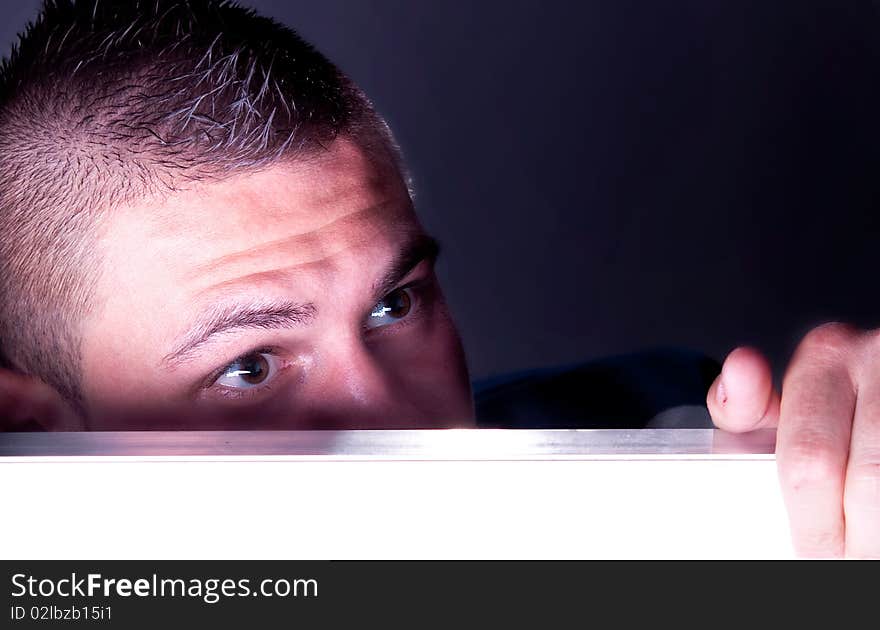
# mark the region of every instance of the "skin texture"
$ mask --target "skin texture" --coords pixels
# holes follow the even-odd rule
[[[735,432],[777,427],[776,451],[779,476],[791,526],[795,550],[799,556],[817,558],[880,558],[880,332],[859,330],[833,322],[814,329],[803,339],[786,371],[780,395],[773,387],[769,363],[757,350],[738,347],[727,357],[721,373],[708,392],[707,403],[717,427]]]
[[[393,428],[467,426],[474,420],[469,381],[459,340],[433,273],[433,259],[411,260],[381,293],[375,293],[397,257],[411,244],[426,240],[401,178],[375,166],[351,143],[339,139],[328,152],[306,162],[286,164],[120,209],[103,227],[100,249],[104,272],[97,286],[97,309],[84,321],[83,370],[89,429],[258,428]],[[214,335],[211,340],[174,358],[196,330],[206,331],[221,309],[262,308],[291,301],[302,322],[275,314]],[[257,387],[235,375],[213,379],[237,358],[258,351],[272,371]],[[409,284],[410,312],[402,318],[370,316],[385,293]]]
[[[0,407],[11,430],[36,422],[46,429],[74,430],[272,428],[367,428],[472,426],[472,398],[462,348],[432,271],[430,248],[416,248],[428,257],[394,265],[402,253],[425,241],[402,179],[394,169],[377,167],[351,144],[340,139],[318,158],[207,184],[161,199],[147,199],[118,211],[102,225],[98,254],[104,264],[95,308],[84,321],[83,380],[88,417],[74,415],[53,390],[35,379],[0,369]],[[736,348],[708,393],[707,404],[716,426],[735,433],[776,426],[778,469],[797,553],[809,557],[880,557],[880,331],[858,331],[842,324],[827,324],[809,332],[792,358],[780,393],[774,389],[769,362],[757,349]],[[274,319],[250,317],[250,327],[229,328],[196,348],[183,350],[198,334],[217,329],[219,307],[261,306],[275,305]],[[238,356],[259,354],[272,371],[259,388],[240,388]],[[408,286],[411,305],[400,311],[399,302],[379,300]],[[281,318],[276,306],[287,301],[295,305]],[[384,319],[372,315],[385,311],[406,315]]]

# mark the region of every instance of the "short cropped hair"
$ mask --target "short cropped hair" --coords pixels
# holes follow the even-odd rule
[[[289,28],[234,3],[211,0],[51,1],[46,2],[36,20],[28,26],[0,69],[0,360],[8,367],[42,378],[83,412],[79,370],[81,360],[78,321],[94,307],[92,289],[101,264],[94,254],[95,233],[101,219],[119,205],[147,195],[175,192],[194,182],[219,180],[232,174],[256,170],[318,150],[342,134],[371,150],[381,150],[400,167],[397,149],[386,126],[362,92],[322,55]]]

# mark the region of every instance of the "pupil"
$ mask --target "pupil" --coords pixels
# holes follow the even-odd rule
[[[265,379],[269,368],[268,363],[263,355],[254,355],[240,362],[240,377],[246,382],[250,384],[258,384]]]
[[[409,296],[405,291],[399,290],[392,293],[387,301],[387,305],[392,309],[387,313],[396,318],[401,318],[408,314],[411,307],[411,301]]]

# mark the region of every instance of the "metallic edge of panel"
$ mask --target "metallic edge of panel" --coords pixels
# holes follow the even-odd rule
[[[344,459],[427,460],[590,459],[598,457],[655,456],[713,457],[768,456],[775,452],[775,430],[764,430],[737,435],[711,429],[569,430],[539,430],[453,429],[446,430],[273,431],[81,432],[37,433],[0,433],[0,458],[30,457],[209,456],[257,456]]]

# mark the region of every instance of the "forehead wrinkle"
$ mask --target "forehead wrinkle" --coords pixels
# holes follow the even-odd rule
[[[372,240],[383,231],[383,225],[374,220],[381,216],[388,220],[387,226],[393,228],[406,214],[406,210],[391,202],[386,202],[347,214],[306,232],[264,242],[244,250],[224,255],[196,266],[188,275],[193,280],[228,266],[256,260],[267,260],[281,253],[289,264],[292,255],[296,257],[296,262],[285,266],[289,268],[315,263],[328,258],[342,251]]]
[[[246,294],[253,290],[273,286],[283,293],[290,291],[293,277],[299,272],[304,272],[313,267],[320,273],[333,270],[332,259],[350,248],[341,248],[340,250],[316,259],[285,266],[257,271],[221,281],[201,289],[192,295],[197,302],[204,301],[209,301],[217,294],[234,294],[241,293]],[[419,238],[423,233],[419,230],[414,229],[406,231],[402,241],[404,253],[413,242],[419,242]],[[366,243],[370,239],[362,239],[361,244]]]
[[[287,266],[253,272],[218,282],[197,291],[193,297],[197,300],[209,299],[216,294],[237,293],[242,290],[269,286],[273,285],[282,290],[290,291],[291,279],[298,271],[304,271],[311,267],[328,268],[327,262],[336,254]]]

